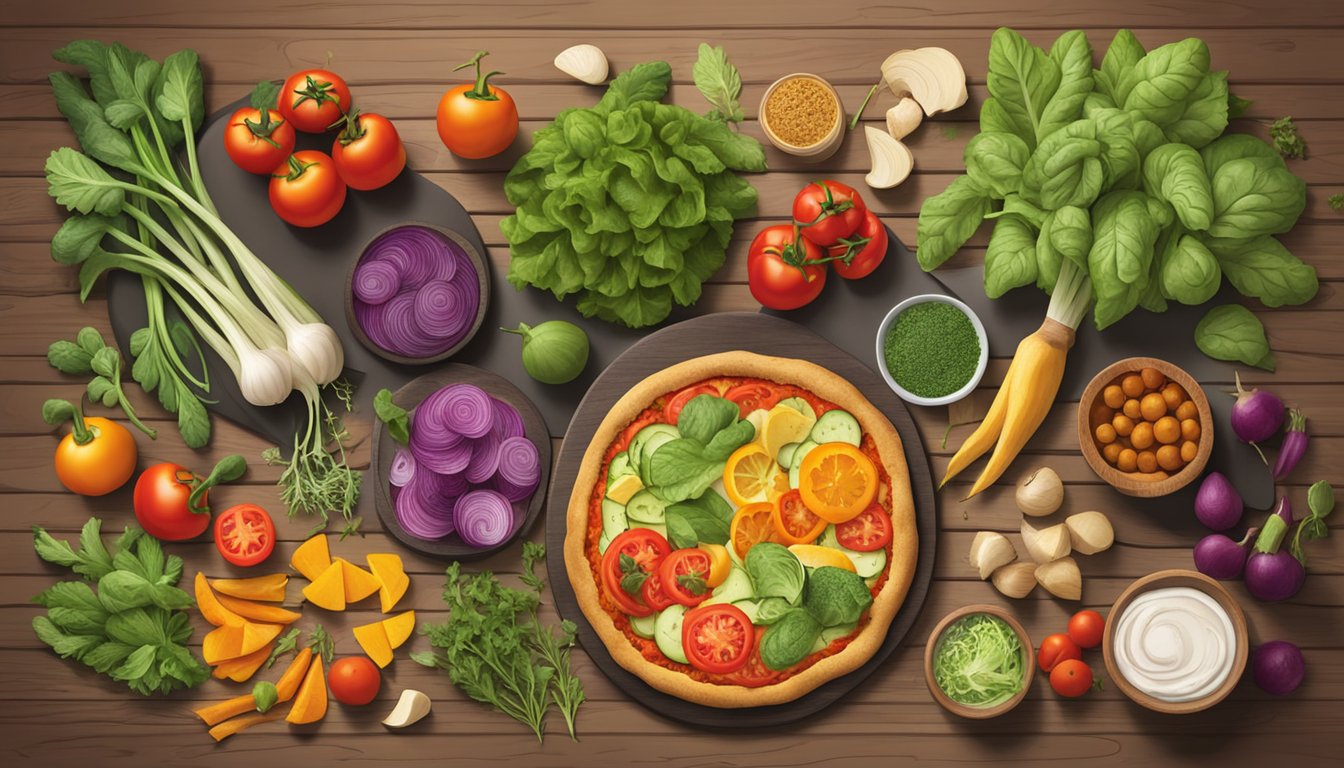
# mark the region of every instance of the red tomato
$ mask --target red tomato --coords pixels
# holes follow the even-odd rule
[[[772,518],[775,530],[783,544],[810,544],[824,531],[827,523],[808,508],[803,502],[798,489],[792,489],[778,498],[775,502]]]
[[[648,616],[654,611],[621,586],[626,575],[641,574],[639,586],[641,590],[648,574],[656,570],[660,561],[671,552],[671,547],[662,535],[648,528],[635,528],[619,534],[609,545],[603,556],[601,574],[605,590],[623,612],[637,617]]]
[[[1082,661],[1077,659],[1067,659],[1060,662],[1050,673],[1049,679],[1052,689],[1061,696],[1072,698],[1080,697],[1087,693],[1093,686],[1093,673],[1090,667]]]
[[[349,87],[339,75],[324,69],[309,69],[292,74],[281,87],[278,104],[280,113],[295,129],[310,133],[322,133],[334,127],[351,108],[352,102]]]
[[[381,683],[381,674],[378,667],[371,660],[364,656],[350,656],[338,659],[331,666],[327,674],[327,682],[331,693],[340,703],[351,706],[363,706],[373,701],[379,691]]]
[[[290,156],[287,162],[274,169],[269,187],[270,202],[277,215],[291,225],[301,227],[316,227],[332,219],[341,209],[345,200],[347,188],[337,171],[333,160],[327,154],[313,150],[301,150]]]
[[[255,565],[267,559],[275,548],[275,528],[272,518],[265,510],[254,504],[239,504],[216,515],[214,526],[214,539],[217,548],[226,561],[234,565],[246,567]]]
[[[827,247],[855,233],[863,221],[867,209],[859,193],[849,186],[830,180],[808,184],[795,198],[792,210],[794,222],[802,228],[803,237],[819,246]]]
[[[294,149],[296,137],[293,126],[279,114],[268,109],[261,110],[247,107],[236,110],[229,119],[225,132],[224,141],[226,153],[237,166],[251,174],[268,175],[279,165],[285,162]]]
[[[750,688],[756,688],[772,684],[779,680],[783,673],[766,667],[760,658],[759,647],[763,632],[755,632],[752,652],[742,667],[726,676],[726,682]]]
[[[393,123],[385,117],[372,113],[361,114],[356,110],[348,119],[345,128],[333,144],[332,157],[341,179],[351,188],[358,190],[371,190],[385,186],[400,174],[406,163],[405,148]]]
[[[712,564],[710,556],[706,551],[697,548],[677,549],[662,560],[658,568],[659,581],[664,592],[675,602],[690,607],[698,605],[712,595],[712,590],[708,587],[707,582]]]
[[[1055,669],[1062,662],[1068,660],[1081,660],[1082,652],[1078,645],[1066,634],[1057,633],[1047,636],[1043,641],[1038,654],[1038,664],[1041,670],[1048,673]]]
[[[688,402],[698,395],[705,394],[718,396],[718,390],[711,385],[703,384],[685,388],[674,395],[664,407],[664,419],[667,423],[675,425],[681,411]]]
[[[765,307],[780,310],[796,309],[814,301],[826,283],[826,263],[818,261],[824,257],[822,249],[810,241],[797,236],[795,227],[788,225],[775,225],[764,228],[754,239],[749,249],[748,266],[749,287],[753,297]]]
[[[499,72],[482,73],[481,60],[488,53],[480,50],[472,60],[456,68],[475,67],[476,79],[475,84],[465,84],[452,88],[442,97],[437,110],[437,130],[445,146],[455,154],[468,159],[480,159],[499,154],[512,144],[518,132],[519,122],[518,110],[511,96],[503,90],[488,83],[488,79]]]
[[[857,516],[846,522],[838,524],[836,530],[837,540],[842,546],[855,551],[868,552],[884,548],[891,541],[893,534],[892,523],[888,513],[875,501]]]
[[[672,605],[674,601],[663,587],[660,576],[660,570],[656,569],[648,574],[641,588],[641,596],[643,604],[655,612],[661,611]]]
[[[829,255],[839,257],[834,263],[836,273],[846,279],[857,279],[869,275],[883,262],[888,248],[888,237],[886,229],[879,218],[872,211],[866,211],[864,219],[857,230],[850,237],[844,238],[829,249]],[[844,257],[852,253],[847,263]]]
[[[783,398],[783,392],[780,388],[764,383],[747,383],[730,388],[723,397],[739,405],[740,417],[744,418],[753,411],[760,409],[770,410]]]
[[[727,674],[740,669],[745,665],[755,649],[755,631],[751,622],[742,610],[730,604],[719,604],[699,608],[686,612],[683,623],[682,638],[683,648],[691,665],[697,669],[712,674]]]
[[[1105,621],[1099,613],[1093,610],[1083,610],[1073,615],[1068,622],[1067,635],[1079,646],[1085,649],[1094,648],[1101,644],[1105,625]]]
[[[178,541],[190,539],[200,535],[210,526],[211,518],[208,507],[208,491],[201,497],[199,511],[192,511],[188,504],[189,497],[199,478],[189,470],[177,464],[161,463],[147,468],[136,481],[133,498],[133,509],[140,526],[151,535],[161,540]]]

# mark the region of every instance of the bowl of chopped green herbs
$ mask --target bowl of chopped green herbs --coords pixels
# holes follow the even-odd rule
[[[876,354],[879,371],[888,385],[906,402],[923,406],[942,406],[958,401],[974,390],[985,372],[988,360],[988,344],[986,332],[980,319],[966,304],[952,297],[940,294],[921,294],[904,299],[889,311],[879,326],[876,338]]]

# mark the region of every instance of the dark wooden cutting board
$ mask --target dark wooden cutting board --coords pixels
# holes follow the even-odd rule
[[[793,322],[756,313],[736,312],[707,315],[669,326],[634,344],[600,374],[580,403],[562,444],[547,509],[547,566],[554,598],[561,615],[576,622],[580,643],[599,668],[626,694],[658,714],[702,727],[734,729],[768,727],[799,720],[833,704],[875,672],[896,649],[917,618],[929,588],[934,562],[936,525],[936,500],[929,467],[917,427],[904,405],[871,368],[814,333]],[[621,396],[647,376],[687,359],[731,350],[742,350],[768,355],[804,359],[826,367],[851,382],[893,423],[902,439],[914,497],[919,544],[916,571],[908,594],[877,653],[859,669],[825,684],[793,702],[769,707],[726,710],[694,704],[655,690],[615,662],[580,609],[566,573],[563,552],[568,502],[584,454],[604,416]]]

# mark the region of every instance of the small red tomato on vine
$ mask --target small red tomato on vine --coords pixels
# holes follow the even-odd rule
[[[849,236],[843,237],[827,250],[830,255],[838,258],[834,265],[837,274],[844,279],[859,279],[872,273],[884,260],[888,246],[888,237],[886,229],[879,218],[871,211],[866,211],[864,220],[857,230]]]
[[[841,239],[853,235],[863,222],[867,209],[859,193],[849,186],[829,179],[807,185],[795,198],[792,210],[794,222],[800,227],[804,238],[822,247],[832,246]]]
[[[748,262],[749,287],[753,297],[765,307],[780,310],[796,309],[810,303],[819,295],[825,284],[827,259],[820,247],[798,234],[798,227],[793,225],[774,225],[765,228],[755,237],[749,249]]]

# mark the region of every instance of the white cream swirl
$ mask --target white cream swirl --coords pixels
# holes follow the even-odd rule
[[[1123,611],[1116,621],[1113,652],[1118,669],[1126,680],[1140,690],[1162,701],[1177,703],[1200,699],[1217,690],[1227,679],[1232,667],[1236,641],[1233,625],[1225,610],[1207,593],[1188,587],[1174,587],[1155,590],[1139,595]]]

